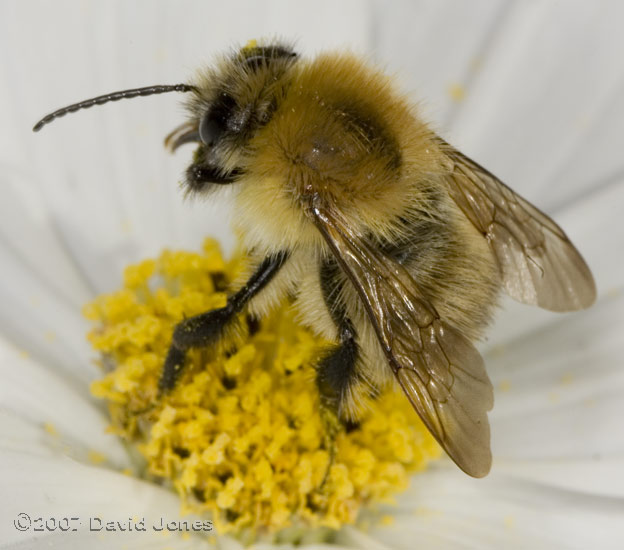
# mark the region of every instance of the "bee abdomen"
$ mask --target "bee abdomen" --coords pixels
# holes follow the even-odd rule
[[[395,240],[382,242],[380,246],[387,256],[405,267],[424,296],[434,307],[441,318],[461,331],[464,335],[473,340],[478,338],[489,323],[496,304],[500,285],[496,265],[486,242],[469,227],[453,217],[437,217],[417,212],[413,212],[399,221],[402,226],[401,237]]]

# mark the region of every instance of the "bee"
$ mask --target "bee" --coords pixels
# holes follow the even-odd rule
[[[54,111],[35,125],[34,130],[69,112],[115,100],[174,91],[188,93],[188,119],[165,139],[172,152],[187,142],[198,146],[183,180],[188,194],[209,195],[226,186],[234,190],[236,219],[251,266],[244,280],[237,282],[224,307],[183,320],[175,327],[159,386],[162,393],[174,388],[189,349],[217,344],[245,312],[259,319],[291,295],[304,322],[320,335],[335,343],[318,358],[316,381],[325,418],[356,422],[367,402],[385,388],[397,383],[434,438],[461,469],[473,477],[485,476],[491,468],[490,433],[487,412],[493,407],[493,389],[475,344],[491,320],[501,290],[518,301],[554,311],[571,311],[589,307],[597,296],[593,277],[583,258],[555,222],[432,131],[387,76],[352,54],[324,53],[311,60],[300,57],[287,43],[252,43],[223,56],[216,65],[201,72],[193,83],[141,88],[107,94]],[[328,432],[336,433],[336,422],[326,421]]]

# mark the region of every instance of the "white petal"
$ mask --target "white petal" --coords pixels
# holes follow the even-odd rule
[[[486,0],[476,0],[469,2],[414,2],[410,0],[394,1],[391,7],[386,1],[378,0],[373,2],[376,28],[382,30],[374,35],[373,51],[377,61],[397,76],[402,86],[419,105],[421,114],[435,124],[436,128],[444,133],[448,132],[461,105],[461,95],[454,98],[449,91],[455,88],[466,91],[476,74],[476,68],[483,60],[483,56],[506,8],[505,2]]]
[[[392,546],[385,544],[382,537],[375,538],[375,533],[371,535],[353,526],[345,526],[337,533],[337,542],[351,548],[365,548],[368,550],[391,550]]]
[[[77,382],[59,372],[44,367],[0,340],[0,415],[2,428],[0,450],[26,450],[43,454],[51,449],[67,448],[74,456],[88,457],[90,450],[106,457],[110,463],[122,468],[128,466],[128,458],[119,439],[104,432],[109,422],[104,412],[89,395],[87,386]]]
[[[507,474],[516,478],[588,494],[588,495],[624,498],[624,480],[622,474],[624,470],[624,456],[619,453],[617,457],[604,457],[597,455],[591,458],[570,459],[566,458],[523,460],[495,460],[495,469],[496,475]]]
[[[410,490],[400,498],[399,508],[389,507],[383,510],[395,517],[392,526],[374,528],[369,534],[390,548],[467,549],[549,549],[553,548],[580,549],[594,548],[615,549],[624,547],[624,500],[563,490],[494,473],[484,479],[476,480],[450,468],[440,468],[414,478]]]
[[[23,350],[59,372],[63,372],[67,376],[85,383],[94,377],[96,371],[87,364],[93,355],[86,342],[87,323],[81,318],[80,306],[68,300],[55,290],[44,273],[34,271],[31,267],[20,261],[19,256],[0,244],[0,255],[5,283],[0,288],[0,298],[2,305],[0,309],[0,332]]]
[[[494,451],[498,456],[516,458],[587,458],[616,453],[624,454],[624,436],[619,423],[624,414],[624,370],[622,366],[624,293],[612,298],[606,297],[593,308],[573,315],[505,346],[487,356],[488,367],[493,383],[497,389],[495,407],[491,416]]]
[[[4,254],[15,255],[12,261],[20,263],[35,273],[40,274],[45,284],[50,287],[50,291],[58,295],[60,299],[74,305],[79,306],[90,296],[89,284],[82,273],[78,272],[69,251],[59,237],[59,233],[48,211],[31,173],[10,165],[4,165],[0,176],[3,192],[3,207],[0,219],[0,240]],[[7,258],[3,258],[2,266],[6,265]],[[30,296],[32,304],[35,300]],[[6,285],[10,288],[16,285]]]
[[[82,550],[86,548],[98,550],[108,550],[112,548],[120,548],[124,550],[205,550],[217,548],[213,542],[204,537],[191,536],[187,537],[176,533],[168,534],[149,532],[114,532],[106,533],[82,531],[67,533],[40,533],[35,537],[28,538],[24,535],[23,540],[13,541],[8,543],[0,542],[0,549],[13,550],[31,550],[36,549],[57,550]],[[242,550],[242,547],[238,547],[234,550]],[[220,550],[223,545],[217,546]]]
[[[306,542],[306,535],[304,535],[301,543],[284,543],[280,542],[275,544],[269,543],[262,543],[254,544],[248,548],[251,550],[297,550],[301,549],[310,550],[353,550],[357,546],[338,544],[340,545],[335,544],[334,541],[325,543],[312,543]],[[379,550],[373,546],[374,547],[364,547],[371,550]],[[373,540],[369,538],[368,540]]]
[[[178,496],[152,484],[143,482],[118,473],[76,462],[66,457],[37,456],[3,451],[0,457],[0,484],[4,490],[0,505],[0,514],[4,519],[0,528],[1,549],[10,545],[11,548],[56,547],[82,548],[89,547],[105,548],[116,547],[140,548],[191,547],[189,542],[184,542],[179,532],[164,534],[156,529],[163,519],[165,524],[180,520]],[[146,532],[106,532],[106,522],[120,522],[124,527],[145,518]],[[58,528],[49,532],[45,525],[47,518],[78,518],[69,522],[73,531],[61,532]],[[201,548],[210,547],[206,538],[194,538],[193,547]],[[46,523],[53,529],[54,524],[52,519]],[[19,531],[15,522],[26,529]],[[27,514],[32,522],[25,517],[18,514]],[[40,527],[44,531],[34,531]]]
[[[0,218],[0,263],[2,267],[3,283],[0,287],[0,332],[21,348],[47,365],[83,381],[93,378],[95,371],[86,366],[92,354],[84,336],[88,327],[80,312],[82,306],[92,295],[89,280],[80,270],[62,238],[31,178],[19,172],[3,173],[3,200]]]
[[[624,5],[617,2],[592,2],[574,1],[564,2],[533,2],[508,3],[505,14],[498,23],[466,100],[462,107],[451,135],[459,146],[531,200],[537,199],[542,192],[546,192],[547,206],[555,207],[570,196],[576,196],[590,188],[594,179],[577,180],[571,190],[566,180],[554,181],[558,169],[571,161],[576,167],[592,161],[591,154],[605,162],[605,151],[577,149],[586,137],[588,129],[606,116],[618,116],[613,98],[619,93],[624,72],[619,53],[624,45],[624,38],[619,29],[619,22],[624,16]],[[609,160],[623,167],[614,147]]]

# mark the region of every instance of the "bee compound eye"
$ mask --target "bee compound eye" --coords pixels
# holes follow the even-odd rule
[[[206,145],[210,147],[217,144],[228,130],[232,130],[230,122],[235,116],[236,110],[236,101],[226,92],[221,92],[210,107],[203,116],[200,122],[199,129],[200,140]]]
[[[219,141],[225,130],[225,126],[219,118],[215,117],[213,112],[210,111],[204,115],[200,123],[199,130],[199,135],[202,142],[206,145],[212,147]]]

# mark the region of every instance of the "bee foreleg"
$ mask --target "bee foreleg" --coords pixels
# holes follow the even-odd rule
[[[226,326],[242,311],[249,301],[267,285],[283,265],[288,256],[288,252],[282,252],[266,257],[242,288],[228,298],[226,307],[206,312],[184,320],[176,325],[159,384],[159,391],[164,392],[173,388],[183,368],[186,351],[192,348],[206,346],[216,341],[223,333]]]

